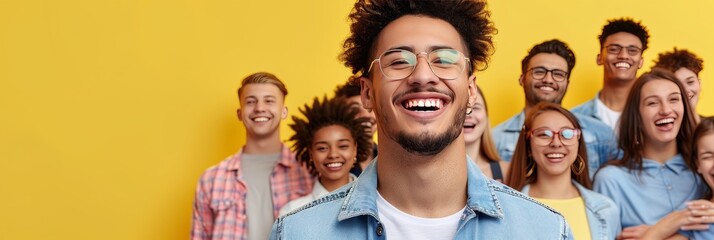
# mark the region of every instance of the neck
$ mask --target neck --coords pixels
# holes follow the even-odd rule
[[[350,174],[348,173],[342,178],[336,180],[332,180],[321,177],[319,177],[319,181],[322,186],[329,192],[331,192],[349,183],[351,179]]]
[[[279,131],[275,133],[265,137],[248,136],[246,143],[243,149],[243,153],[254,154],[260,154],[277,153],[281,152],[282,144],[279,138]]]
[[[675,155],[677,154],[677,145],[676,140],[665,143],[660,143],[644,142],[645,145],[643,149],[643,157],[662,163],[664,163]]]
[[[432,218],[443,217],[453,214],[461,209],[466,205],[467,193],[467,166],[464,141],[462,134],[441,152],[433,156],[423,156],[410,153],[405,150],[397,143],[380,134],[380,158],[377,163],[378,183],[378,192],[392,205],[404,212],[417,217]]]
[[[571,181],[570,171],[568,171],[558,176],[554,176],[543,174],[539,174],[536,181],[530,185],[529,193],[528,195],[535,198],[552,199],[569,199],[574,198],[580,196],[578,191]]]
[[[613,80],[609,81],[606,80],[602,90],[600,91],[599,98],[607,107],[614,111],[618,112],[622,112],[626,103],[629,92],[631,88],[635,81],[617,81]]]

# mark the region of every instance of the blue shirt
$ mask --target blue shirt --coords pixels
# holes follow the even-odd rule
[[[600,121],[602,121],[599,116],[598,114],[597,103],[597,99],[599,95],[599,91],[593,99],[587,101],[575,107],[570,110],[572,113],[591,117],[596,119]]]
[[[642,224],[653,225],[663,217],[672,212],[686,207],[685,202],[701,198],[704,192],[705,185],[698,175],[691,171],[686,165],[681,155],[677,154],[663,164],[650,159],[643,159],[643,169],[641,173],[635,170],[630,171],[627,167],[610,165],[603,168],[594,176],[594,190],[611,198],[620,208],[622,228],[637,226]]]
[[[465,158],[468,167],[467,204],[460,221],[454,239],[572,239],[572,234],[566,222],[560,214],[544,205],[504,185],[489,179],[483,175],[473,162]],[[377,172],[376,159],[364,171],[357,180],[285,216],[279,218],[274,224],[270,239],[386,239],[385,230],[379,219],[377,209]]]
[[[574,114],[582,128],[582,136],[587,148],[589,176],[592,178],[599,167],[609,160],[618,159],[621,153],[617,147],[615,137],[613,131],[606,125],[600,121],[584,115]],[[525,118],[524,111],[518,114],[495,127],[492,132],[496,147],[502,159],[510,162],[512,158]]]
[[[588,224],[592,240],[611,240],[616,238],[621,232],[620,225],[620,214],[619,209],[611,199],[603,195],[590,190],[584,187],[573,180],[572,184],[576,186],[584,202]],[[530,185],[526,185],[521,191],[528,196]]]

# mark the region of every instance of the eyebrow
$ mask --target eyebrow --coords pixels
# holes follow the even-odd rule
[[[458,50],[453,47],[444,45],[437,45],[433,46],[430,46],[427,50],[427,52],[429,52],[440,49],[449,49]],[[415,52],[415,48],[411,46],[398,46],[396,47],[390,48],[386,51],[393,50],[404,50],[412,52]]]

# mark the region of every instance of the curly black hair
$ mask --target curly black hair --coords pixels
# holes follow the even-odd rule
[[[348,98],[350,97],[359,96],[361,93],[361,87],[357,76],[351,76],[343,85],[339,85],[335,90],[335,96],[338,97],[344,97]]]
[[[703,70],[703,60],[693,53],[685,49],[680,50],[675,47],[672,52],[666,52],[658,54],[658,59],[654,61],[654,68],[663,68],[668,70],[672,72],[675,72],[681,68],[685,68],[690,70],[697,75]]]
[[[356,163],[366,160],[372,150],[372,145],[371,138],[366,132],[363,123],[368,120],[364,118],[354,118],[358,113],[359,109],[348,103],[345,98],[341,97],[329,99],[324,95],[321,103],[319,98],[315,97],[312,104],[305,104],[303,108],[299,109],[305,119],[294,116],[292,116],[293,124],[289,124],[294,133],[290,140],[295,142],[291,147],[296,154],[296,159],[307,167],[312,174],[317,174],[315,167],[310,160],[310,155],[309,151],[314,140],[314,134],[321,128],[334,125],[342,126],[349,130],[357,148],[357,159]]]
[[[646,50],[648,47],[648,40],[650,36],[646,27],[642,25],[640,21],[635,22],[632,18],[621,18],[609,20],[607,24],[603,27],[601,35],[598,36],[600,43],[601,50],[604,46],[603,45],[607,37],[620,32],[624,32],[632,34],[639,38],[642,44],[642,51]]]
[[[486,8],[486,1],[480,0],[358,0],[349,16],[351,34],[343,43],[344,52],[340,56],[340,60],[344,61],[345,66],[352,68],[352,74],[364,76],[371,62],[370,56],[375,40],[381,31],[391,22],[405,15],[421,15],[443,20],[449,23],[457,30],[466,46],[468,51],[465,55],[469,57],[472,65],[471,70],[476,66],[482,66],[479,70],[486,69],[488,59],[492,52],[493,46],[492,35],[497,32],[490,20],[490,13]]]

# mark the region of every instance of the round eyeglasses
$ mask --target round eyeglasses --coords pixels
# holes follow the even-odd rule
[[[417,54],[403,49],[392,49],[381,54],[379,58],[373,60],[367,72],[369,73],[376,61],[382,73],[388,79],[393,80],[404,79],[411,75],[415,69],[418,62],[418,55],[426,55],[427,63],[433,74],[441,79],[448,80],[457,79],[467,66],[469,59],[464,56],[463,53],[453,49],[437,49],[428,53],[422,52]]]
[[[550,71],[551,75],[551,76],[553,80],[557,82],[561,82],[567,80],[568,76],[568,72],[562,70],[556,69],[549,70],[543,67],[535,67],[527,70],[530,71],[532,78],[536,80],[543,80]]]
[[[532,143],[541,146],[548,146],[553,140],[554,142],[555,135],[558,135],[561,142],[565,145],[569,146],[578,143],[579,138],[581,133],[580,129],[568,128],[562,128],[558,131],[554,131],[547,128],[539,128],[531,131],[528,135]]]

